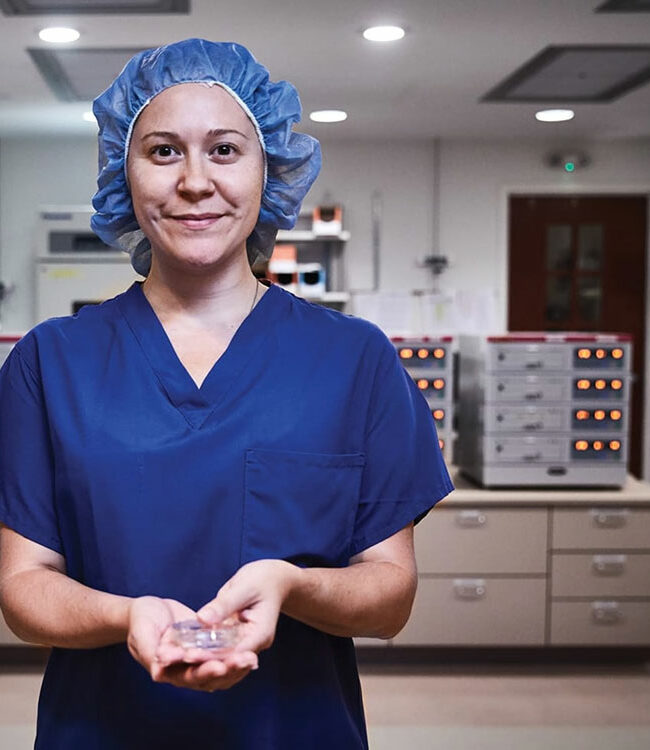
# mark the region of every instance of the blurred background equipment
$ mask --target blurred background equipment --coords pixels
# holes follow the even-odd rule
[[[460,388],[459,399],[460,469],[464,474],[485,486],[533,486],[620,487],[625,483],[627,472],[632,343],[630,336],[608,334],[513,333],[501,336],[460,336]]]

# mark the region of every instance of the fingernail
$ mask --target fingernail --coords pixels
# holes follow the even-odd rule
[[[219,622],[220,619],[219,614],[220,614],[215,608],[211,607],[205,607],[197,612],[197,617],[201,620],[207,623],[213,624]]]

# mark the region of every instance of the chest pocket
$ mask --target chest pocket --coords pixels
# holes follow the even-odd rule
[[[365,458],[363,454],[319,454],[256,449],[246,451],[245,468],[245,492],[241,560],[242,564],[262,558],[283,559],[302,566],[334,566],[348,564],[350,542],[359,499],[362,474]]]

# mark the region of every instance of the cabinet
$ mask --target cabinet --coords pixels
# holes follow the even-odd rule
[[[358,645],[382,647],[399,646],[650,646],[650,485],[629,477],[621,491],[504,489],[496,490],[477,488],[452,471],[456,490],[417,525],[415,535],[415,549],[418,568],[418,591],[409,623],[391,642],[359,638]]]

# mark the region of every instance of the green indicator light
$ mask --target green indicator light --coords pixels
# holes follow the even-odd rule
[[[571,172],[575,171],[575,163],[570,161],[569,161],[565,163],[564,167],[566,172]]]

